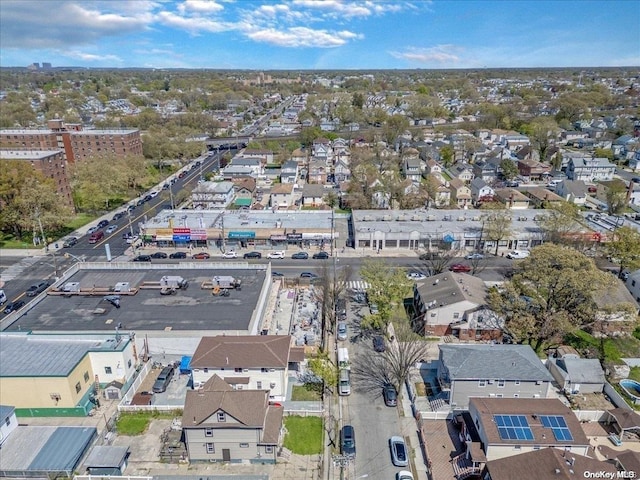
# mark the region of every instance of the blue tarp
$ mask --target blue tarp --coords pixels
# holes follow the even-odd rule
[[[183,374],[189,374],[191,373],[190,364],[192,357],[190,356],[184,356],[181,358],[180,369],[180,373]]]

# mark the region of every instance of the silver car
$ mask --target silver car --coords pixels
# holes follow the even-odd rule
[[[403,467],[408,466],[408,454],[405,442],[403,438],[399,436],[394,436],[390,438],[389,443],[393,465],[399,467]]]
[[[347,326],[345,322],[339,322],[337,325],[337,338],[340,342],[347,339]]]

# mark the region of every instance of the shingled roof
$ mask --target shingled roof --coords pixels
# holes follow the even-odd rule
[[[286,368],[289,361],[291,342],[291,336],[273,336],[255,335],[253,336],[219,336],[202,338],[191,360],[191,368],[223,368],[227,369],[240,368]]]
[[[456,345],[441,344],[440,349],[440,358],[443,364],[447,369],[452,380],[481,379],[496,379],[530,381],[552,381],[553,378],[530,346],[526,345],[484,344]]]

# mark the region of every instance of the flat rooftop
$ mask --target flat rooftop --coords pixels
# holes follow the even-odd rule
[[[48,295],[30,310],[26,310],[6,331],[59,332],[113,332],[117,325],[122,332],[133,331],[165,332],[174,331],[242,331],[248,329],[265,280],[266,271],[262,269],[238,268],[198,268],[190,269],[172,265],[163,266],[157,265],[148,268],[94,268],[87,265],[62,282],[78,282],[82,290],[94,288],[99,289],[111,288],[120,282],[129,282],[131,289],[138,288],[137,294],[121,295],[119,309],[103,298],[111,293],[92,295],[75,295],[68,297],[61,295]],[[210,289],[202,289],[200,285],[216,276],[232,276],[242,281],[242,290],[231,290],[229,297],[213,296]],[[181,276],[190,283],[186,290],[179,290],[173,295],[161,295],[159,289],[139,288],[144,282],[159,282],[164,275]]]
[[[50,156],[56,155],[62,152],[62,150],[26,150],[2,150],[0,153],[0,158],[7,160],[20,159],[30,160],[33,159],[41,159],[46,158]]]

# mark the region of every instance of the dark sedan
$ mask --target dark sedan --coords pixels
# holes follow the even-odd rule
[[[327,259],[329,258],[329,254],[326,252],[318,252],[314,254],[313,255],[312,259]]]
[[[20,300],[9,303],[4,310],[4,314],[9,314],[18,310],[24,306],[26,301]]]
[[[260,259],[262,258],[262,254],[259,252],[254,252],[249,252],[244,254],[243,257],[245,259]]]
[[[394,386],[390,384],[385,384],[383,391],[383,396],[385,405],[390,406],[397,406],[397,393]]]
[[[291,257],[293,259],[301,259],[305,260],[309,258],[309,257],[308,253],[304,252],[296,252],[298,253],[294,253]]]
[[[151,256],[149,255],[139,255],[132,260],[134,262],[151,262]]]
[[[168,257],[167,253],[163,252],[155,252],[149,256],[154,259],[165,259]]]
[[[174,259],[185,259],[187,258],[187,254],[184,252],[174,252],[169,255],[169,258]]]

